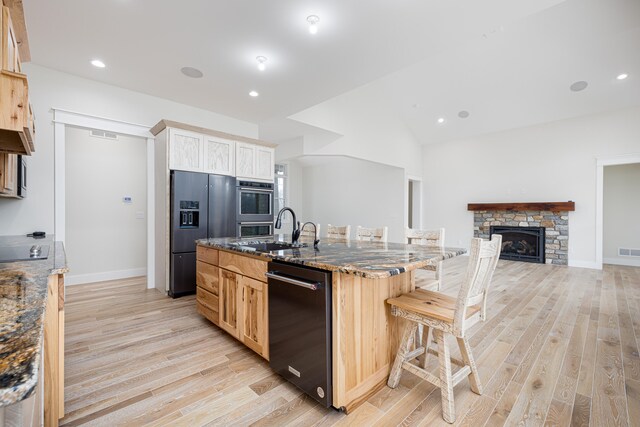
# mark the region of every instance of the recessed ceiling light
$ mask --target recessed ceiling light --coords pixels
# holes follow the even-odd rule
[[[318,23],[320,19],[317,15],[309,15],[306,20],[309,24],[309,33],[312,34],[316,34],[318,31]]]
[[[460,112],[459,110],[458,116],[461,118],[468,118],[470,114],[469,112],[465,110],[461,110]]]
[[[587,88],[588,84],[586,81],[577,81],[570,85],[570,90],[574,92],[578,92],[583,90]]]
[[[445,122],[445,118],[443,117],[441,117],[437,119],[437,123],[439,124],[443,124]]]
[[[203,73],[199,70],[195,68],[191,67],[183,67],[182,69],[181,67],[181,72],[186,76],[192,78],[199,78],[203,77]]]
[[[266,64],[267,58],[264,56],[257,56],[256,59],[258,63],[257,68],[259,69],[257,70],[264,71],[266,68]]]
[[[105,63],[98,59],[95,59],[91,61],[91,64],[95,67],[100,68],[104,68],[106,67]]]
[[[622,73],[620,74],[615,78],[618,80],[625,80],[628,76],[628,74],[626,73]]]
[[[251,97],[255,97],[259,96],[259,93],[257,91],[253,90],[249,92],[249,94]]]

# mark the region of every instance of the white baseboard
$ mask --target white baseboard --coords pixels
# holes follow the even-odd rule
[[[586,268],[591,269],[595,269],[600,270],[599,266],[596,262],[592,261],[574,260],[569,260],[568,265],[570,267]]]
[[[133,277],[142,276],[146,276],[146,268],[136,268],[138,269],[133,269],[112,271],[77,275],[65,275],[65,285],[73,285],[91,283],[113,280],[123,279]]]
[[[604,264],[610,264],[628,266],[636,267],[640,267],[640,258],[631,258],[627,259],[621,258],[604,258],[603,261]]]

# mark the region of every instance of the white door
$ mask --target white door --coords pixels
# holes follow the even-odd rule
[[[235,142],[205,135],[204,138],[204,158],[205,162],[204,167],[204,172],[209,173],[235,176]]]
[[[198,133],[171,128],[169,131],[169,169],[174,170],[179,170],[199,172],[203,171],[204,164],[203,157],[204,140],[203,135]]]
[[[256,146],[252,144],[242,143],[238,142],[236,145],[236,173],[237,177],[248,178],[255,178],[255,168]]]
[[[268,147],[256,146],[256,174],[255,176],[257,179],[273,181],[274,177],[274,149]]]

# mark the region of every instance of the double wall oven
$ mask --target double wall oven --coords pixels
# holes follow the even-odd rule
[[[237,236],[241,238],[273,236],[274,202],[274,187],[273,183],[258,182],[238,179],[236,182],[236,199],[238,204],[236,217],[237,227]]]

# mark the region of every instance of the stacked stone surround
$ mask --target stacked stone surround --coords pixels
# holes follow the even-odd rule
[[[568,211],[559,212],[543,211],[513,211],[499,210],[497,211],[474,211],[474,236],[488,239],[490,236],[490,226],[545,227],[545,259],[547,264],[568,265],[568,244],[569,240],[568,229]]]

